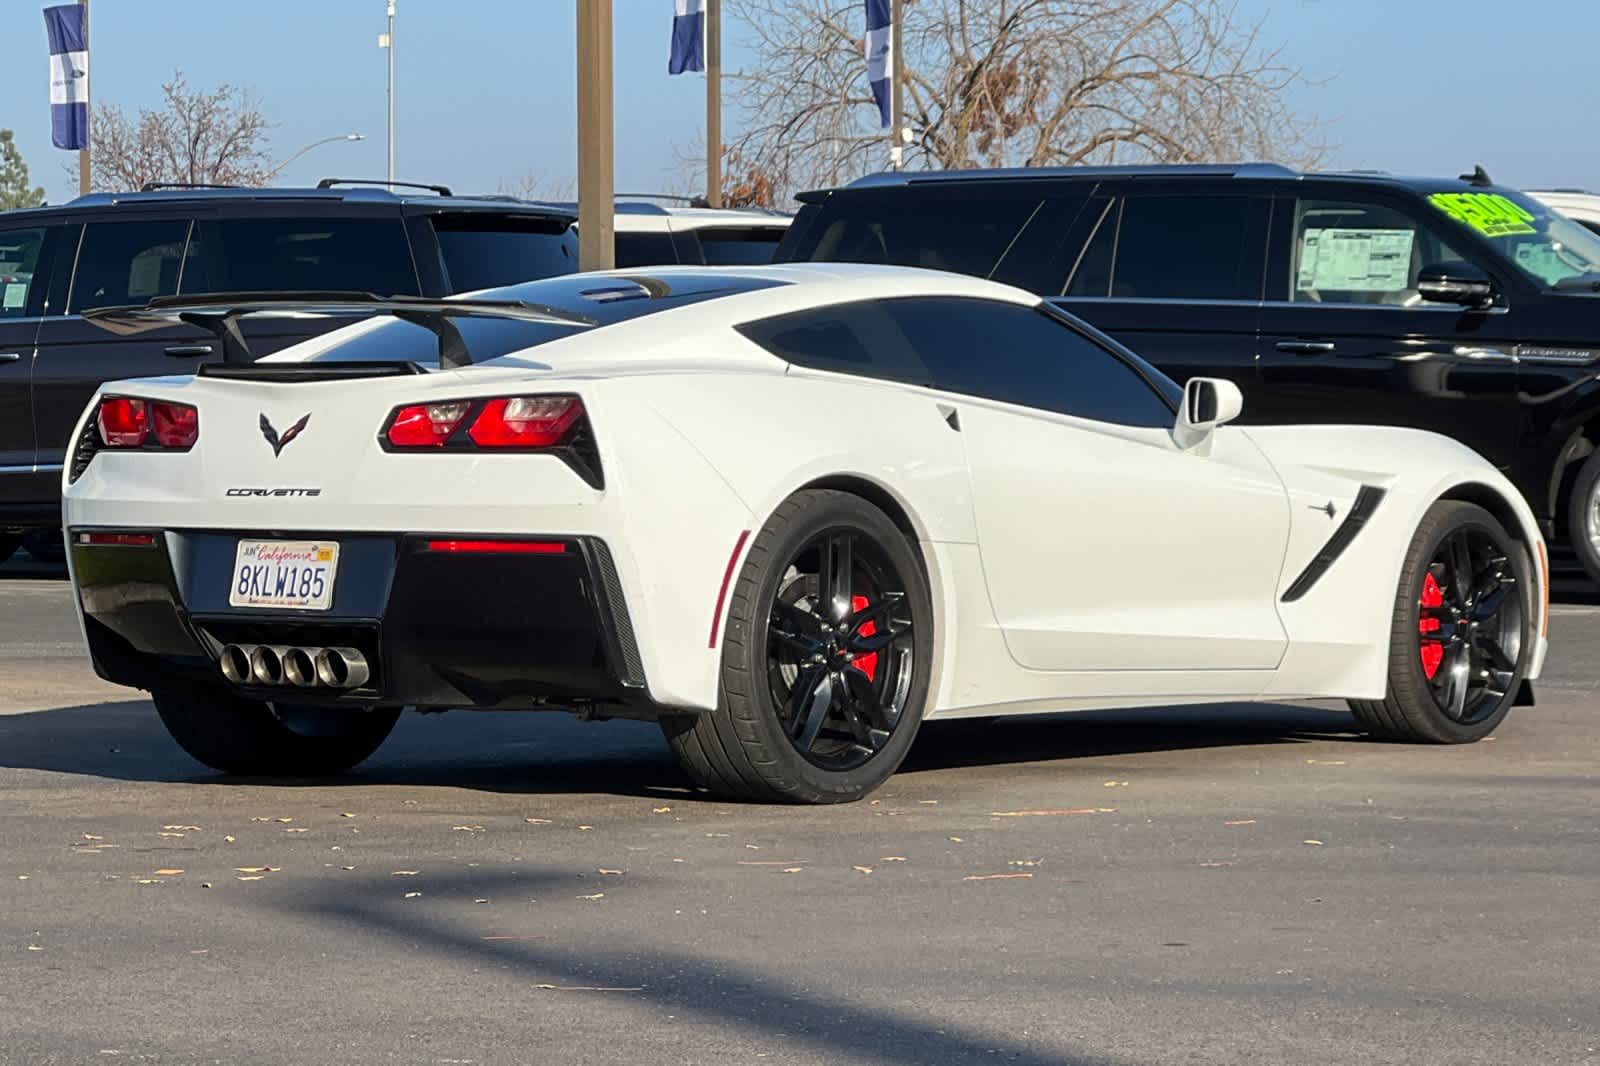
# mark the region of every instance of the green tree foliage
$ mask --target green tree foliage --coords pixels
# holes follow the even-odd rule
[[[13,130],[0,128],[0,210],[40,206],[45,200],[44,188],[30,186],[29,170],[14,142]]]

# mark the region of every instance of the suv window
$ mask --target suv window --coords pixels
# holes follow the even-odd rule
[[[1135,196],[1124,199],[1116,240],[1110,294],[1114,298],[1201,299],[1257,299],[1243,276],[1250,257],[1245,246],[1251,200],[1244,196],[1197,195],[1193,196]]]
[[[722,227],[698,229],[692,232],[699,240],[703,250],[704,262],[708,265],[762,265],[771,263],[775,251],[784,231],[775,227]]]
[[[26,317],[30,311],[30,296],[39,258],[47,231],[43,228],[0,231],[0,318]]]
[[[1120,357],[1043,310],[982,299],[915,297],[895,300],[861,302],[794,313],[740,326],[741,332],[781,358],[801,366],[913,384],[1106,422],[1163,428],[1172,422],[1173,408],[1140,373]]]
[[[433,222],[453,292],[465,292],[574,273],[578,269],[577,238],[565,219],[520,218],[488,214],[480,215],[438,215]]]
[[[375,219],[302,218],[228,218],[202,227],[206,240],[198,259],[206,264],[204,270],[187,265],[183,273],[184,293],[246,291],[363,291],[380,295],[417,294],[418,286],[406,234],[399,218]]]
[[[1295,302],[1308,302],[1410,306],[1422,303],[1415,286],[1419,272],[1424,266],[1460,261],[1463,257],[1432,230],[1400,211],[1378,203],[1301,198],[1296,205],[1290,276],[1288,280],[1289,298]]]
[[[103,306],[143,304],[156,297],[177,294],[190,223],[186,218],[154,221],[92,221],[86,224],[77,257],[76,273],[71,286],[68,313],[76,313]]]
[[[939,269],[984,277],[991,275],[1041,203],[1039,197],[997,198],[974,192],[960,197],[920,195],[897,189],[889,194],[836,193],[785,254],[786,261],[824,261],[878,263]]]
[[[614,238],[614,256],[617,269],[646,266],[673,265],[679,263],[671,234],[662,231],[657,232],[617,233]]]

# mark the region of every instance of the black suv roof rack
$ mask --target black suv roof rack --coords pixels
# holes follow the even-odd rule
[[[443,185],[378,179],[324,178],[318,181],[316,188],[320,190],[332,189],[341,185],[373,185],[391,188],[407,188],[431,191],[443,197],[450,197],[454,195],[449,187]]]
[[[616,193],[615,200],[659,200],[677,203],[696,208],[706,208],[710,205],[704,196],[661,193]]]
[[[150,192],[171,189],[243,189],[249,186],[234,184],[195,182],[180,182],[148,181],[142,184],[139,191],[144,192]]]

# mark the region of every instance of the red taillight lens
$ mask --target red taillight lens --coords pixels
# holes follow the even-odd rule
[[[189,405],[157,401],[153,401],[149,404],[154,438],[159,445],[170,448],[190,448],[196,443],[198,436],[198,413],[196,408]]]
[[[392,416],[386,434],[389,444],[400,448],[441,447],[464,419],[471,405],[465,401],[447,403],[413,405],[400,408]]]
[[[77,543],[88,546],[115,547],[153,547],[156,542],[155,534],[147,532],[127,532],[96,531],[77,533]]]
[[[486,403],[468,430],[469,437],[479,446],[485,448],[544,448],[558,445],[584,412],[582,402],[576,396],[526,396],[492,399]]]
[[[523,540],[481,540],[430,540],[426,542],[427,551],[437,553],[460,554],[564,554],[567,546],[562,542],[529,541]]]
[[[144,400],[125,397],[109,397],[102,400],[97,414],[100,437],[107,447],[138,447],[144,443],[148,429],[147,405]]]

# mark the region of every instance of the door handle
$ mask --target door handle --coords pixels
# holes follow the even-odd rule
[[[1275,346],[1276,350],[1280,352],[1308,355],[1322,354],[1333,352],[1336,348],[1335,342],[1326,341],[1278,341]]]
[[[0,363],[10,363],[19,361],[21,357],[20,353],[11,352],[0,353]]]
[[[1517,357],[1499,348],[1490,347],[1461,345],[1454,348],[1452,354],[1457,357],[1482,362],[1502,362],[1513,363],[1518,361]]]
[[[176,357],[194,357],[210,355],[213,351],[213,346],[209,344],[179,344],[170,346],[164,349],[166,355]]]

